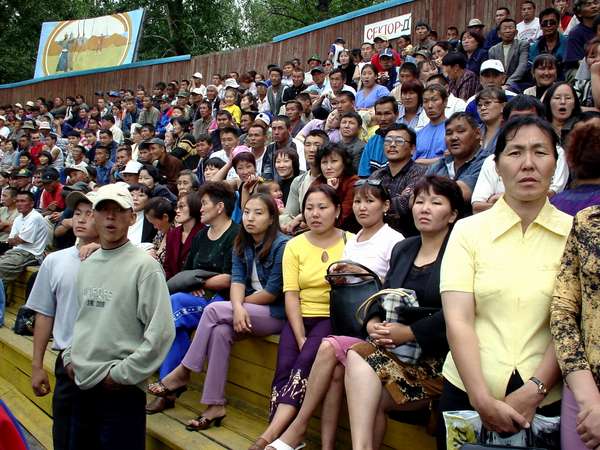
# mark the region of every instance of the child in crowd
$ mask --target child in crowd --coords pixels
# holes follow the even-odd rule
[[[256,191],[260,193],[264,193],[270,195],[274,200],[276,204],[280,215],[285,211],[285,206],[283,200],[283,193],[280,186],[278,182],[274,181],[265,181],[257,187]]]

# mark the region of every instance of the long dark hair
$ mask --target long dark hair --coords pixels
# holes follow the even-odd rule
[[[345,148],[337,143],[330,143],[324,147],[319,149],[315,157],[315,165],[318,169],[321,178],[324,178],[321,168],[321,163],[324,158],[335,153],[341,157],[343,162],[344,168],[342,175],[342,177],[348,177],[353,175],[354,171],[352,163],[352,158]]]
[[[564,85],[569,88],[574,99],[574,107],[570,118],[576,117],[581,114],[581,105],[577,94],[572,85],[565,81],[561,81],[553,84],[546,92],[544,98],[543,103],[545,107],[546,118],[551,124],[553,116],[550,103],[555,92],[558,88]]]
[[[256,199],[260,200],[266,207],[272,221],[271,225],[267,229],[264,236],[262,248],[258,254],[258,259],[261,261],[265,261],[270,253],[272,245],[279,232],[279,214],[278,209],[273,199],[269,194],[261,193],[254,193],[249,198],[246,204],[251,200]],[[234,248],[238,256],[243,256],[246,247],[254,247],[255,241],[248,231],[242,225],[234,243]]]

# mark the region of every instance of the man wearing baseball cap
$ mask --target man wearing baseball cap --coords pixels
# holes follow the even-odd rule
[[[506,76],[503,64],[500,60],[494,59],[488,59],[482,63],[480,70],[480,83],[483,89],[491,87],[497,87],[503,89],[508,100],[517,95],[517,94],[505,88]],[[477,106],[475,100],[476,94],[467,100],[467,106],[465,110],[468,113],[480,124],[482,123],[477,110]]]
[[[41,397],[51,392],[48,376],[43,367],[45,351],[51,336],[53,337],[52,349],[59,351],[55,366],[55,384],[52,401],[53,421],[53,442],[56,450],[85,447],[86,437],[71,425],[75,414],[80,408],[80,392],[73,380],[72,370],[66,370],[62,358],[63,351],[71,344],[74,325],[79,308],[76,283],[81,262],[80,257],[80,247],[97,242],[98,237],[92,212],[93,192],[87,195],[81,192],[73,192],[67,198],[67,206],[74,211],[71,221],[73,234],[78,239],[78,243],[65,249],[50,253],[44,260],[38,272],[31,293],[28,298],[26,306],[36,312],[33,342],[33,355],[31,381],[34,394]]]
[[[178,158],[166,152],[164,140],[157,138],[152,138],[139,144],[140,149],[148,148],[150,152],[152,163],[156,166],[159,171],[160,175],[166,179],[168,189],[175,194],[178,192],[176,183],[179,174],[184,168],[182,161]]]
[[[40,208],[43,212],[43,215],[48,215],[51,220],[58,218],[60,211],[64,210],[65,206],[65,202],[62,195],[63,187],[59,180],[60,176],[58,171],[50,166],[42,174],[41,183],[42,181],[43,189],[40,201]]]
[[[117,449],[144,450],[146,429],[145,394],[142,387],[164,359],[174,340],[175,334],[169,295],[162,267],[155,259],[129,241],[127,235],[129,227],[134,223],[133,199],[123,182],[100,187],[93,201],[93,213],[101,248],[81,263],[77,283],[77,296],[79,311],[74,327],[71,345],[63,352],[62,359],[67,371],[72,371],[75,382],[81,391],[81,408],[75,412],[75,422],[86,430],[86,441],[99,443],[98,448],[105,450]]]

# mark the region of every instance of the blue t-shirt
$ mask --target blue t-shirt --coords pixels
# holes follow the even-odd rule
[[[387,158],[384,153],[383,147],[384,139],[381,135],[376,132],[368,141],[363,150],[359,164],[358,171],[358,176],[364,178],[370,176],[372,172],[381,168],[387,164]]]
[[[445,136],[445,122],[441,122],[440,124],[434,125],[430,123],[422,129],[417,132],[416,152],[413,156],[413,160],[422,159],[431,159],[441,157],[446,149]]]
[[[364,92],[362,89],[357,92],[355,105],[357,109],[367,109],[373,107],[376,101],[380,98],[391,95],[387,87],[377,84],[376,84],[371,91],[368,96],[364,96]]]

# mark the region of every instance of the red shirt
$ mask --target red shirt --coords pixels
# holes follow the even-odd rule
[[[379,61],[380,55],[376,54],[372,57],[371,61],[371,65],[372,63],[378,71],[379,72],[385,71],[384,70]],[[391,50],[393,55],[394,55],[394,67],[398,67],[402,65],[402,60],[401,56],[396,50],[392,49],[389,50]]]
[[[44,189],[41,195],[40,204],[40,209],[48,209],[48,205],[54,202],[58,205],[58,210],[65,210],[65,202],[63,196],[62,197],[63,185],[59,183],[53,194]]]

